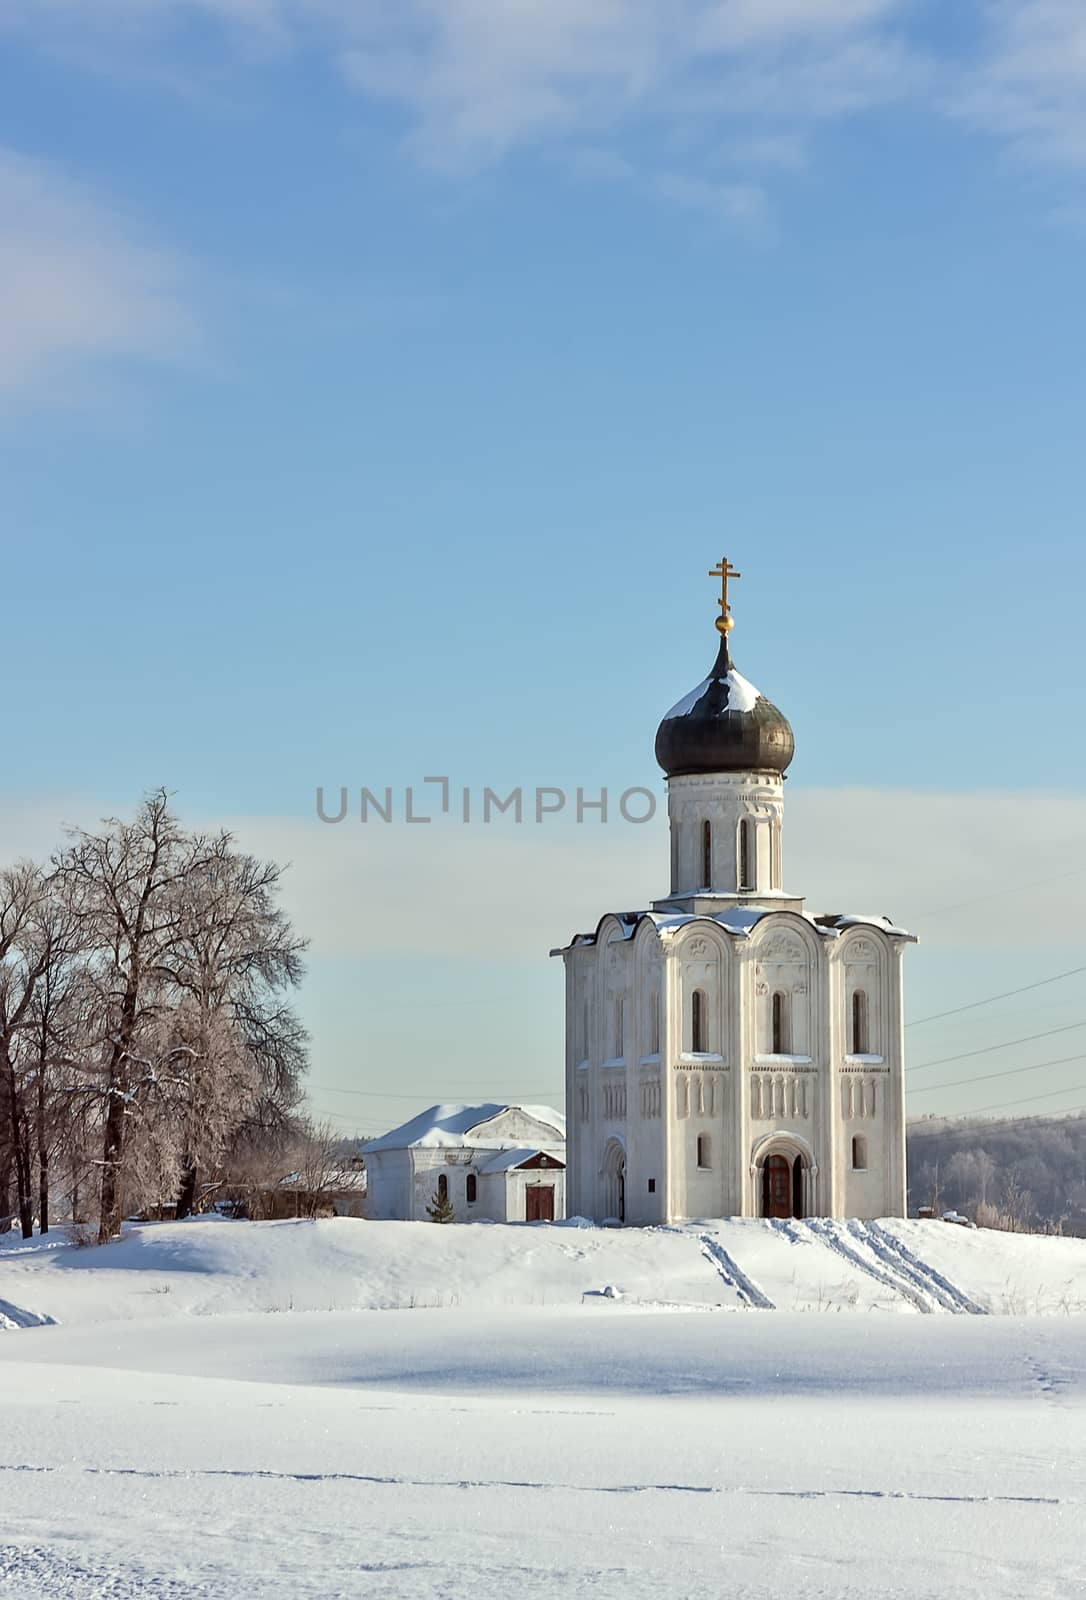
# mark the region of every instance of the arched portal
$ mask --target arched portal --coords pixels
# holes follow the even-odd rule
[[[754,1204],[757,1215],[774,1219],[801,1218],[817,1214],[814,1181],[817,1170],[806,1142],[794,1136],[771,1136],[754,1148],[751,1172],[754,1183]]]
[[[612,1139],[607,1146],[602,1167],[603,1187],[604,1217],[625,1223],[625,1187],[626,1165],[625,1152],[620,1140]]]

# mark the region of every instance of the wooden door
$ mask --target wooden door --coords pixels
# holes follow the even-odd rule
[[[791,1165],[783,1155],[773,1155],[766,1160],[763,1170],[763,1215],[773,1218],[787,1218],[792,1216],[792,1176]]]
[[[549,1185],[535,1185],[526,1188],[526,1220],[530,1222],[537,1221],[554,1221],[554,1187]]]

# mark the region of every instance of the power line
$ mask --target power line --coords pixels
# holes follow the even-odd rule
[[[1040,886],[1086,872],[1086,866],[1058,873],[1007,889],[1003,889],[934,909],[925,915],[932,917],[947,914],[953,911],[1034,889]]]
[[[1039,1096],[1028,1096],[1014,1102],[1007,1102],[997,1105],[957,1114],[959,1116],[973,1116],[985,1114],[988,1112],[1005,1109],[1026,1104],[1031,1104],[1036,1100],[1049,1100],[1063,1094],[1076,1093],[1081,1093],[1084,1086],[1080,1084]],[[1067,1108],[1072,1112],[1078,1108]]]
[[[1039,1070],[1049,1067],[1086,1060],[1086,1056],[1077,1055],[1069,1058],[1060,1058],[1024,1067],[994,1073],[975,1076],[964,1080],[956,1080],[950,1083],[930,1086],[926,1093],[938,1093],[951,1088],[988,1081],[992,1081],[1001,1078]]]
[[[917,1026],[970,1010],[1050,984],[1071,976],[1086,972],[1086,966],[1080,966],[1021,987],[1000,993],[990,997],[907,1023],[907,1027]]]
[[[1085,1020],[1013,1040],[965,1052],[946,1058],[942,1058],[907,1069],[906,1075],[940,1065],[947,1064],[980,1055],[984,1055],[1008,1048],[1086,1026]]]

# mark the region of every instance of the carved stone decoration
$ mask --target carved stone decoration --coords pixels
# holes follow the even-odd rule
[[[767,995],[769,991],[769,985],[764,981],[758,981],[755,986],[755,992],[759,997],[763,997]]]
[[[707,959],[711,952],[711,947],[708,939],[702,936],[698,936],[691,940],[687,947],[689,955],[697,960]]]
[[[641,1115],[643,1119],[650,1120],[659,1118],[661,1114],[661,1085],[657,1077],[643,1079],[640,1088]]]
[[[764,959],[779,962],[787,962],[802,963],[806,961],[806,950],[800,941],[794,937],[786,934],[778,934],[770,939],[762,948],[761,954]]]

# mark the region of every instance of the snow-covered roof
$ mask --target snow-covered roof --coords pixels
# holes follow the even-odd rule
[[[650,911],[615,913],[622,926],[609,942],[621,942],[633,937],[643,920],[651,921],[662,938],[694,922],[712,922],[735,937],[747,937],[763,917],[782,914],[771,907],[734,905],[719,913],[698,913]],[[915,935],[896,925],[887,916],[871,914],[819,916],[789,910],[787,914],[800,916],[823,937],[835,937],[851,926],[872,926],[892,936],[915,941]],[[594,932],[575,935],[569,945],[551,950],[550,955],[558,955],[578,946],[596,944],[604,917]]]
[[[289,1173],[279,1179],[276,1186],[280,1188],[310,1190],[332,1193],[337,1192],[365,1192],[367,1188],[367,1176],[363,1168],[354,1166],[332,1169],[322,1174],[308,1175],[298,1172]]]
[[[411,1148],[440,1148],[474,1146],[483,1149],[503,1150],[508,1142],[495,1132],[487,1133],[485,1126],[506,1111],[517,1111],[554,1129],[558,1136],[556,1143],[565,1142],[565,1120],[562,1114],[548,1106],[499,1103],[466,1104],[448,1103],[433,1106],[396,1128],[364,1145],[362,1154],[370,1154],[385,1150]]]
[[[479,1169],[481,1175],[497,1174],[514,1169],[535,1157],[544,1154],[565,1165],[561,1146],[545,1146],[540,1148],[530,1148],[520,1147],[501,1151]]]

